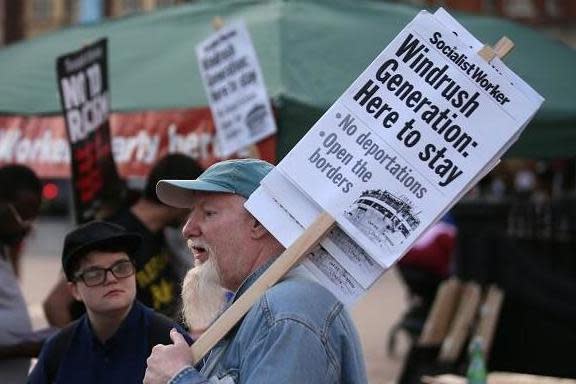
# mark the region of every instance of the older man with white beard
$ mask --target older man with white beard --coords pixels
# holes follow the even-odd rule
[[[176,332],[171,333],[173,344],[156,346],[148,360],[148,368],[144,380],[145,384],[251,383],[366,383],[366,377],[361,348],[351,319],[343,305],[325,288],[303,276],[297,267],[277,284],[266,291],[236,327],[211,350],[198,372],[192,365],[190,348]],[[197,263],[213,262],[221,286],[235,293],[234,299],[242,295],[285,249],[243,206],[246,201],[273,166],[261,160],[243,159],[224,161],[211,166],[195,180],[162,180],[156,185],[159,199],[170,206],[191,208],[189,218],[182,231],[189,244]],[[202,307],[205,303],[199,302],[190,309]],[[186,288],[186,294],[195,290]]]

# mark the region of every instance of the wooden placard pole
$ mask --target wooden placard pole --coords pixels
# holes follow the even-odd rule
[[[498,41],[494,47],[490,47],[489,45],[485,45],[477,54],[485,60],[485,61],[490,62],[493,58],[497,56],[501,58],[505,57],[513,48],[514,44],[508,37],[504,36]]]
[[[439,287],[431,309],[427,318],[418,342],[418,346],[431,346],[440,345],[447,335],[459,302],[462,288],[462,284],[457,278],[453,277],[441,283]]]
[[[494,284],[489,287],[480,309],[480,318],[476,328],[475,336],[479,336],[482,340],[485,360],[488,361],[488,358],[491,348],[504,298],[504,292]]]
[[[222,18],[219,16],[215,16],[212,20],[212,26],[215,31],[217,31],[223,27],[224,26],[224,22]]]
[[[481,288],[479,284],[473,282],[469,282],[464,284],[457,309],[449,332],[446,336],[442,344],[438,358],[439,361],[446,362],[454,362],[460,355],[464,344],[471,329],[473,321],[477,313],[480,301],[481,293]]]
[[[192,353],[192,362],[195,364],[203,358],[235,325],[249,310],[254,303],[263,295],[265,291],[271,287],[277,282],[310,251],[313,247],[317,245],[323,237],[334,225],[335,221],[328,213],[323,212],[299,238],[277,258],[271,266],[254,282],[252,286],[243,293],[208,329],[191,347]]]

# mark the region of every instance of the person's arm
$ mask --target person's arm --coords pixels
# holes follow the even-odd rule
[[[33,358],[37,357],[42,347],[43,341],[24,341],[19,343],[8,345],[0,345],[0,360],[22,358]]]
[[[53,326],[61,328],[67,325],[73,320],[70,311],[70,306],[75,301],[67,286],[67,282],[65,277],[62,275],[43,302],[43,307],[48,323]]]
[[[0,345],[0,360],[22,358],[34,358],[38,357],[45,342],[48,338],[58,332],[59,328],[44,328],[39,330],[22,333],[14,334],[18,336],[18,341],[12,344],[8,344]]]

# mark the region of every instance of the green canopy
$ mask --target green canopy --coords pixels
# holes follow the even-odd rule
[[[227,22],[242,18],[249,28],[262,68],[269,94],[278,112],[279,140],[278,156],[284,156],[322,114],[373,59],[418,12],[416,8],[379,1],[355,0],[208,0],[93,25],[76,26],[0,49],[0,112],[6,114],[31,115],[60,113],[55,74],[55,57],[102,37],[109,39],[109,65],[112,108],[115,112],[205,106],[207,102],[198,71],[194,46],[213,32],[211,22],[214,16],[221,16]],[[532,30],[506,20],[455,13],[456,18],[480,40],[493,44],[503,35],[510,37],[517,46],[505,60],[511,68],[546,98],[544,105],[516,145],[509,151],[512,155],[532,158],[570,156],[576,155],[576,75],[576,52],[558,42]]]

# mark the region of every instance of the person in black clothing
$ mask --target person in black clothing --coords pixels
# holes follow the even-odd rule
[[[181,154],[169,154],[156,163],[149,174],[141,197],[132,206],[122,208],[105,220],[121,225],[129,231],[139,233],[143,240],[138,257],[135,261],[136,266],[137,298],[144,304],[176,320],[180,321],[180,288],[181,282],[174,269],[175,255],[171,254],[164,233],[165,229],[172,226],[180,227],[188,212],[187,210],[170,207],[160,202],[156,196],[155,187],[159,179],[194,179],[201,173],[201,169],[195,160],[188,156]],[[57,284],[44,302],[44,309],[48,320],[51,325],[61,327],[67,324],[75,317],[70,310],[73,299],[65,288],[66,281],[62,278]]]

